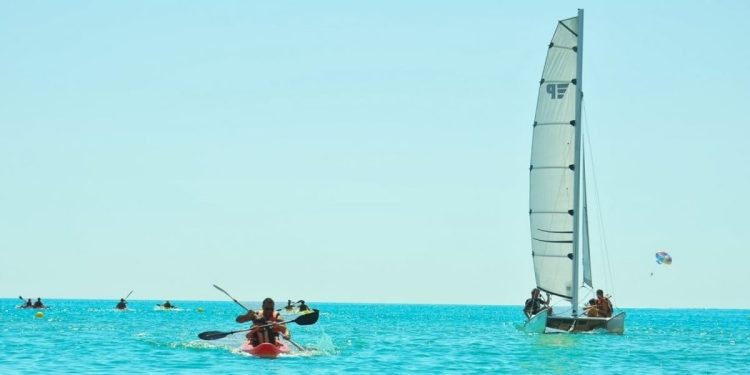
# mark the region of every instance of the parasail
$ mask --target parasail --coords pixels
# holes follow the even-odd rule
[[[662,251],[655,253],[655,257],[657,264],[660,264],[671,265],[672,261],[672,259],[671,255],[666,252]]]

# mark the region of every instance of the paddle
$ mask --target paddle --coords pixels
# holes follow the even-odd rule
[[[304,314],[299,316],[295,319],[278,323],[272,323],[259,326],[254,328],[264,328],[278,324],[295,323],[299,325],[311,325],[316,323],[319,317],[319,310],[313,308],[313,313]],[[245,329],[226,332],[216,331],[208,331],[200,333],[198,337],[203,340],[213,340],[220,339],[232,334],[249,331],[252,329],[252,328],[249,329]],[[286,340],[291,342],[291,340]]]
[[[133,292],[133,290],[131,290],[127,295],[127,296],[123,298],[123,300],[127,300],[129,297]]]
[[[200,338],[206,340],[212,340],[219,339],[225,337],[230,334],[246,331],[248,331],[251,329],[242,330],[230,332],[225,335],[218,335],[214,338],[205,338],[200,336],[211,332],[220,334],[223,332],[214,331],[204,332],[198,335]],[[235,302],[237,304],[247,311],[251,311],[250,309],[230,295],[227,291],[215,284],[213,285],[216,289],[222,292]],[[313,324],[317,321],[319,312],[316,309],[315,312],[307,315],[315,315],[314,320],[308,323],[300,323],[301,316],[291,321],[284,322],[282,323],[294,322],[300,325],[308,325]],[[300,350],[304,351],[307,350],[290,339],[285,339],[288,341]],[[270,325],[260,326],[263,327]],[[280,309],[275,311],[280,311]],[[307,320],[303,321],[306,322]]]
[[[287,339],[284,339],[294,345],[295,347],[301,351],[306,351],[308,350],[304,348],[298,344],[291,340],[291,338]]]
[[[214,287],[225,294],[226,295],[236,303],[240,306],[244,308],[246,311],[250,311],[250,309],[248,308],[233,297],[227,292],[223,289],[215,284],[213,284]]]

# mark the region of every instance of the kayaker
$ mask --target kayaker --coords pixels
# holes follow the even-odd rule
[[[252,321],[253,327],[246,336],[254,347],[262,343],[270,343],[279,346],[282,344],[276,340],[280,332],[283,338],[288,340],[291,338],[291,334],[287,327],[281,323],[283,320],[280,314],[275,311],[275,304],[272,298],[265,298],[262,304],[262,310],[256,312],[251,310],[245,314],[237,317],[235,322],[242,323]]]
[[[597,298],[596,302],[596,306],[598,310],[598,316],[605,317],[611,317],[613,309],[611,302],[608,298],[604,296],[603,290],[599,289],[596,292]]]
[[[285,308],[286,311],[289,312],[293,312],[295,307],[293,302],[291,301],[293,300],[288,300],[287,306]]]
[[[534,288],[531,292],[531,297],[525,301],[524,312],[528,317],[535,315],[542,310],[546,308],[550,309],[549,314],[551,314],[551,309],[549,306],[550,297],[548,293],[546,301],[540,297],[541,292],[538,288]]]
[[[172,305],[168,299],[164,304],[160,305],[164,308],[167,309],[175,308],[177,306]]]
[[[25,304],[20,307],[22,308],[32,308],[33,306],[32,300],[29,297],[25,303]]]
[[[35,308],[43,308],[45,307],[43,303],[39,297],[36,302],[35,301],[32,307]]]
[[[125,299],[121,298],[121,300],[117,303],[116,308],[116,309],[123,310],[127,308],[127,301],[126,303]]]
[[[310,310],[308,306],[306,305],[304,300],[299,300],[298,303],[299,304],[298,308],[300,312],[305,311],[306,311]]]

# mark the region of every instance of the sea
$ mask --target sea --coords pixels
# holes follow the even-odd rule
[[[529,334],[520,329],[524,320],[520,306],[320,303],[308,302],[309,306],[321,310],[317,324],[305,326],[290,323],[293,341],[304,348],[273,359],[256,358],[238,350],[245,336],[240,333],[212,341],[200,340],[198,334],[204,331],[231,331],[248,327],[233,321],[243,310],[232,302],[173,301],[178,310],[158,310],[156,304],[163,301],[129,301],[129,311],[114,310],[116,300],[45,300],[50,308],[42,310],[18,309],[19,299],[0,299],[0,374],[331,374],[340,373],[363,374],[695,374],[746,373],[750,368],[750,310],[628,308],[624,334],[592,333]]]

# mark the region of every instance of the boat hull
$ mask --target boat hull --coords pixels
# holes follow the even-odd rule
[[[265,358],[276,358],[280,354],[289,352],[289,349],[287,345],[283,343],[279,346],[269,343],[262,343],[254,347],[249,341],[245,341],[241,347],[242,351],[258,357]]]
[[[523,327],[523,331],[527,333],[544,333],[548,316],[548,309],[544,309],[535,315],[529,317],[529,318]]]
[[[581,316],[577,317],[563,316],[547,316],[546,326],[549,332],[586,332],[596,330],[605,330],[611,333],[623,334],[624,330],[624,322],[626,314],[623,312],[609,318],[599,317],[591,317]]]

